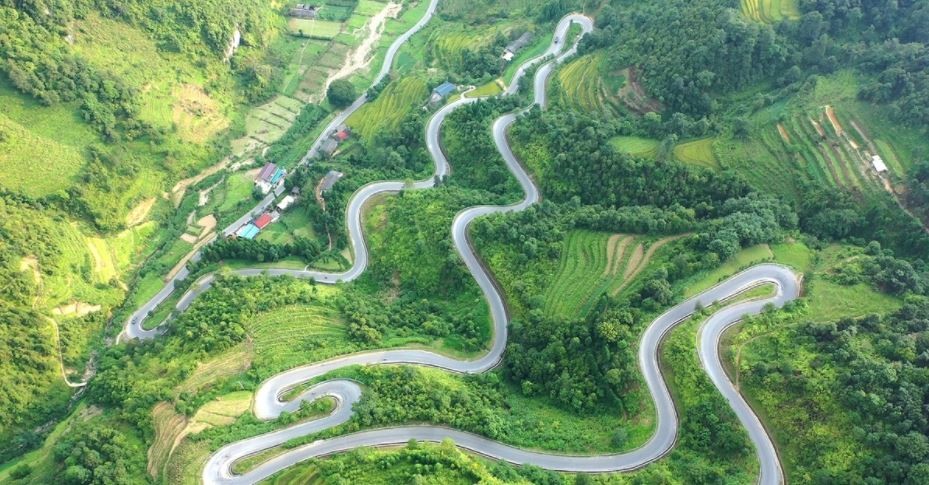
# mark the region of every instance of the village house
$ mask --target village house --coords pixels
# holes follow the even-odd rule
[[[255,180],[255,184],[260,188],[262,194],[268,194],[272,189],[276,189],[282,185],[283,180],[287,173],[285,169],[277,167],[275,163],[267,163],[259,172],[259,173]]]
[[[880,173],[884,173],[888,171],[888,168],[885,163],[879,155],[873,155],[872,160],[872,164],[876,172]]]
[[[325,139],[320,146],[320,152],[326,156],[331,157],[338,148],[338,143],[335,139],[331,138]]]
[[[533,39],[533,34],[530,32],[525,32],[519,37],[507,45],[501,57],[504,61],[508,62],[512,60],[518,52],[530,44]]]
[[[272,217],[270,213],[264,212],[257,218],[252,222],[259,230],[263,229],[269,225],[272,221]]]
[[[456,85],[447,81],[436,87],[432,92],[432,95],[430,99],[430,104],[434,105],[446,99],[450,95],[457,89]]]
[[[350,138],[351,134],[351,130],[347,125],[343,124],[333,131],[327,139],[323,141],[318,150],[327,157],[331,157],[337,150],[340,144]]]
[[[288,195],[281,200],[276,206],[277,210],[284,212],[292,205],[296,202],[296,197],[292,195]]]
[[[292,17],[308,19],[315,19],[317,16],[317,8],[315,5],[307,4],[298,4],[289,10],[289,16]]]
[[[261,230],[251,222],[244,225],[236,231],[235,235],[239,238],[250,240],[254,239]]]

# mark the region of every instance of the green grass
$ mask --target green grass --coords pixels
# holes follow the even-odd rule
[[[744,15],[755,21],[767,23],[774,23],[783,20],[796,20],[800,18],[800,12],[795,0],[741,0],[741,6]]]
[[[673,152],[675,158],[679,161],[689,164],[714,169],[718,169],[719,165],[713,150],[714,138],[705,138],[685,143],[681,143],[675,146]]]
[[[425,103],[430,94],[424,78],[417,76],[406,76],[389,84],[374,101],[366,104],[357,111],[346,122],[368,143],[372,142],[378,133],[396,130],[404,118],[413,110]]]
[[[320,39],[327,40],[332,39],[342,32],[342,23],[332,21],[291,18],[287,20],[289,32],[296,35],[300,35],[316,39]]]
[[[31,130],[0,114],[0,186],[12,191],[36,198],[63,191],[71,186],[84,163],[84,157],[78,149],[57,142],[55,138],[47,138],[39,136]]]
[[[658,140],[632,136],[620,136],[611,139],[610,143],[617,151],[638,157],[645,158],[654,158],[657,154],[657,150],[660,144]]]
[[[477,88],[470,92],[465,96],[472,98],[488,97],[497,95],[501,93],[502,89],[499,84],[495,81],[491,81]]]
[[[741,270],[757,263],[768,261],[774,259],[774,254],[768,245],[763,244],[744,249],[715,269],[696,276],[695,278],[691,278],[686,284],[684,292],[684,296],[689,298],[715,285]]]
[[[284,213],[278,221],[263,230],[259,235],[257,239],[264,240],[278,244],[288,244],[293,242],[295,237],[301,237],[309,239],[316,239],[317,237],[305,207],[302,206],[291,209]]]

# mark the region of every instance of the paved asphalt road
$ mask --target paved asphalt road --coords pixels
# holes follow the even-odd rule
[[[758,313],[767,303],[779,307],[800,295],[796,276],[786,267],[768,264],[755,266],[678,305],[656,319],[643,334],[639,351],[639,364],[656,407],[657,423],[655,434],[645,445],[628,453],[592,456],[557,455],[523,450],[465,432],[438,426],[413,426],[378,429],[317,441],[294,449],[276,457],[243,475],[232,475],[231,466],[238,459],[344,422],[352,417],[352,405],[360,399],[362,389],[352,381],[337,379],[318,384],[291,401],[283,402],[278,398],[292,388],[349,365],[406,364],[430,366],[461,373],[481,373],[498,365],[506,345],[508,317],[501,296],[465,236],[471,221],[489,214],[522,210],[539,201],[539,191],[510,150],[506,136],[507,130],[525,110],[500,117],[493,125],[493,138],[508,167],[525,191],[523,200],[510,206],[478,206],[461,211],[453,221],[452,233],[454,245],[488,300],[494,331],[492,349],[477,360],[458,360],[423,350],[403,349],[353,354],[283,372],[264,382],[256,393],[254,410],[260,420],[274,419],[283,412],[296,410],[301,403],[332,395],[338,402],[335,412],[325,417],[226,445],[211,456],[201,476],[206,484],[252,484],[300,461],[365,446],[401,444],[412,439],[437,442],[449,437],[459,446],[487,456],[518,464],[529,464],[553,470],[583,472],[619,471],[636,469],[664,456],[674,445],[679,425],[675,409],[657,363],[660,340],[699,306],[706,306],[768,281],[778,287],[775,297],[730,306],[714,314],[701,328],[699,356],[709,376],[729,402],[754,443],[761,463],[760,483],[775,484],[785,481],[774,446],[758,419],[726,376],[718,356],[719,338],[725,330],[746,315]],[[360,220],[363,204],[377,194],[433,187],[434,177],[408,185],[399,181],[377,182],[362,187],[353,196],[347,209],[347,223],[355,261],[350,269],[342,273],[276,269],[246,269],[235,272],[241,276],[286,275],[329,283],[354,280],[366,270],[368,255]],[[576,52],[576,44],[566,51],[562,45],[572,22],[581,25],[585,34],[593,30],[592,20],[580,15],[569,15],[557,25],[555,35],[562,43],[553,43],[546,52],[522,65],[504,95],[514,94],[528,69],[545,61],[534,76],[534,104],[545,106],[545,84],[556,65]],[[435,173],[439,178],[448,174],[450,165],[440,147],[439,135],[443,121],[454,109],[477,100],[463,97],[436,112],[426,128],[427,146],[435,162]],[[141,330],[141,320],[172,293],[172,283],[132,316],[124,333],[131,338],[153,338],[159,332]],[[433,0],[424,19],[392,45],[376,83],[386,73],[398,48],[432,17],[437,0]],[[181,312],[213,284],[214,277],[208,274],[193,285],[176,306]],[[365,102],[364,95],[329,124],[334,128]],[[306,157],[311,159],[320,143],[316,141]]]

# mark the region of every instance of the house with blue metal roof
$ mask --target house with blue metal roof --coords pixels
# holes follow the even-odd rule
[[[250,240],[255,238],[261,230],[253,223],[248,223],[240,228],[236,233],[237,237]]]
[[[433,89],[432,95],[430,99],[430,103],[434,104],[439,102],[445,99],[454,92],[456,91],[457,87],[456,85],[447,81]]]

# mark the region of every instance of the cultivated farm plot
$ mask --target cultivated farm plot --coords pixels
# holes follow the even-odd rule
[[[302,106],[301,102],[283,95],[279,95],[266,104],[252,110],[246,118],[246,133],[248,137],[264,145],[268,145],[278,140],[292,124]]]
[[[719,167],[718,162],[714,154],[713,149],[714,138],[705,138],[676,145],[673,151],[674,158],[684,163],[714,169]]]
[[[603,294],[618,295],[643,271],[659,249],[677,238],[673,237],[657,239],[634,235],[612,234],[583,230],[575,230],[568,235],[563,251],[560,268],[553,282],[545,292],[545,313],[568,318],[583,317]]]
[[[612,88],[605,82],[601,74],[604,56],[604,52],[598,52],[580,57],[570,62],[559,70],[557,77],[560,88],[558,95],[559,101],[566,105],[575,107],[586,112],[601,112],[607,115],[614,115],[619,108],[618,89],[612,92]]]
[[[306,304],[286,307],[258,315],[247,322],[247,330],[253,341],[255,354],[255,365],[263,371],[275,372],[298,365],[350,352],[355,349],[348,339],[346,328],[337,311],[323,304]]]
[[[425,103],[429,95],[429,91],[424,78],[413,76],[408,76],[390,83],[380,94],[376,100],[363,106],[350,117],[347,122],[364,140],[371,141],[377,133],[395,130],[406,116],[415,108]]]
[[[649,158],[653,159],[657,156],[657,152],[660,142],[657,140],[647,138],[631,136],[619,136],[610,140],[610,144],[619,152],[642,158]]]
[[[775,23],[784,20],[796,20],[800,18],[800,13],[797,5],[796,0],[741,0],[741,6],[744,15],[755,21],[767,23]]]
[[[332,39],[342,32],[343,26],[342,22],[335,22],[322,20],[291,18],[288,21],[288,28],[290,33],[311,38],[327,40]]]
[[[883,151],[857,130],[851,130],[844,125],[861,126],[858,120],[841,121],[835,110],[828,106],[814,111],[797,113],[774,126],[765,127],[762,131],[762,141],[771,153],[786,166],[780,170],[790,175],[784,168],[792,169],[794,173],[818,183],[864,195],[881,189],[882,183],[871,164],[871,157],[876,154],[894,160],[893,152],[886,147]]]

